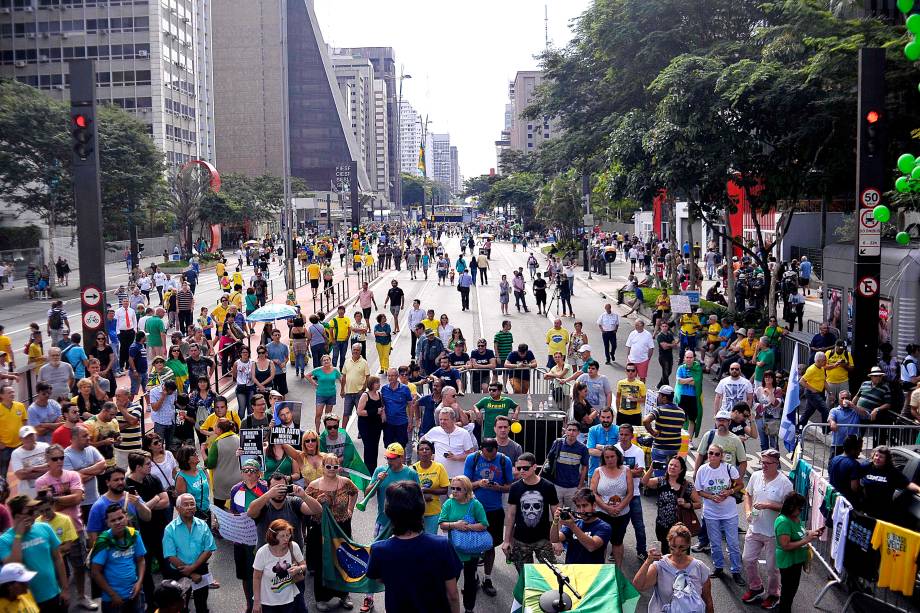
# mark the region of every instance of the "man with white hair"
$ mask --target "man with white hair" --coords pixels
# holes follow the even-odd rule
[[[477,445],[470,432],[463,428],[457,427],[456,421],[457,417],[453,408],[443,406],[437,413],[439,426],[433,428],[423,437],[434,444],[435,459],[443,464],[450,478],[463,475],[466,458],[477,451]]]
[[[200,613],[208,613],[209,571],[208,562],[217,547],[208,524],[195,516],[196,508],[195,498],[190,493],[180,494],[176,501],[177,517],[167,525],[163,537],[163,554],[168,563],[163,570],[164,577],[177,580],[188,577],[196,587],[193,591],[195,610]]]

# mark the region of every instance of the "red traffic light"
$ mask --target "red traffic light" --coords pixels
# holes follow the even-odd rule
[[[87,128],[89,124],[89,121],[85,115],[80,114],[75,116],[73,120],[75,125],[80,128]]]
[[[880,118],[880,112],[873,110],[867,113],[866,119],[869,124],[873,124],[877,123]]]

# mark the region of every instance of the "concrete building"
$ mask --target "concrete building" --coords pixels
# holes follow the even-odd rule
[[[418,168],[418,161],[422,138],[422,119],[408,101],[403,100],[400,116],[400,172],[420,176],[421,172]]]
[[[431,134],[431,164],[427,170],[428,176],[434,180],[442,183],[447,186],[451,186],[451,171],[450,138],[449,134]]]
[[[84,2],[77,0],[5,0],[0,3],[0,75],[36,87],[61,100],[69,100],[69,71],[67,62],[74,59],[93,59],[96,63],[98,103],[116,105],[134,114],[147,125],[151,136],[170,164],[180,165],[192,159],[215,160],[214,93],[212,57],[213,27],[210,0],[176,0],[100,2]]]
[[[543,71],[519,71],[509,86],[510,109],[506,108],[505,118],[507,130],[508,115],[509,109],[511,113],[510,138],[510,149],[527,152],[533,152],[545,141],[554,137],[559,129],[548,117],[536,120],[522,119],[521,114],[532,100],[536,89],[543,81]]]
[[[462,178],[459,169],[459,163],[458,148],[455,146],[450,146],[451,177],[450,186],[452,193],[457,194],[461,191],[462,185]]]
[[[291,175],[304,179],[310,189],[327,190],[335,179],[337,166],[357,162],[359,188],[368,192],[373,188],[365,170],[364,158],[357,144],[346,107],[310,0],[287,0],[287,40],[288,90],[284,93],[282,85],[281,23],[280,4],[275,0],[213,0],[215,116],[218,167],[224,172],[239,172],[254,176],[267,173],[279,176],[283,173],[282,146],[282,104],[288,104]]]
[[[373,172],[374,191],[379,193],[386,202],[396,202],[391,196],[390,186],[391,181],[396,179],[390,173],[389,137],[389,119],[387,105],[387,89],[386,82],[381,79],[374,79],[374,103],[373,107],[374,147],[373,165],[367,165],[369,175]]]
[[[375,173],[377,165],[377,155],[375,123],[375,102],[376,98],[374,72],[370,60],[333,55],[331,59],[341,97],[347,112],[354,139],[372,186],[377,190],[378,178]],[[385,185],[386,175],[381,178]]]

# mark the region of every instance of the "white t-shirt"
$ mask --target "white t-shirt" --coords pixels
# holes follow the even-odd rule
[[[612,331],[619,326],[619,316],[615,313],[607,313],[605,310],[599,317],[596,324],[601,327],[603,331]]]
[[[781,473],[768,483],[765,480],[763,470],[753,473],[747,486],[747,491],[751,496],[754,504],[764,502],[782,504],[786,496],[793,491],[792,483]],[[780,512],[767,509],[754,510],[755,516],[749,528],[754,533],[770,537],[774,537],[774,523]]]
[[[631,468],[639,467],[645,469],[645,453],[635,444],[631,445],[627,451],[623,451],[621,444],[619,442],[614,446],[624,454],[624,463]],[[640,479],[634,476],[633,480],[634,488],[634,496],[640,496]]]
[[[21,446],[13,450],[10,462],[12,472],[35,467],[46,463],[45,456],[45,451],[48,447],[48,443],[37,441],[33,450],[27,450]],[[25,495],[35,498],[37,492],[35,486],[35,479],[20,480],[18,484],[18,494]]]
[[[141,291],[150,291],[151,287],[151,281],[150,277],[145,276],[138,279],[138,286]]]
[[[832,531],[831,554],[834,562],[834,566],[838,573],[842,573],[844,569],[844,553],[850,512],[852,507],[845,497],[838,495],[832,515]]]
[[[153,278],[154,282],[157,287],[161,287],[165,284],[166,280],[166,276],[164,273],[158,271],[158,272],[154,273]]]
[[[715,469],[705,462],[696,472],[694,486],[698,491],[716,495],[732,487],[732,482],[738,478],[739,474],[737,468],[722,463]],[[721,504],[707,498],[703,498],[703,516],[707,519],[730,519],[737,516],[736,500],[731,495],[721,502]]]
[[[261,605],[277,606],[292,603],[299,590],[287,569],[304,561],[299,545],[295,542],[291,542],[291,548],[282,556],[276,556],[272,553],[268,544],[264,545],[257,551],[253,565],[253,569],[263,572],[260,587]],[[291,555],[293,549],[293,560]]]
[[[720,409],[730,411],[736,403],[746,401],[748,396],[753,394],[753,387],[750,381],[742,376],[734,379],[730,376],[720,380],[716,387],[715,392],[722,395],[722,401]]]
[[[654,349],[655,345],[654,340],[651,334],[648,330],[644,330],[640,333],[634,329],[628,336],[626,344],[629,349],[628,360],[633,363],[640,363],[649,360],[649,350]]]
[[[423,437],[434,444],[434,456],[437,461],[443,464],[450,479],[464,474],[465,460],[450,460],[444,457],[444,453],[461,454],[470,449],[476,449],[476,443],[469,431],[457,425],[452,432],[448,434],[439,426],[432,429]]]

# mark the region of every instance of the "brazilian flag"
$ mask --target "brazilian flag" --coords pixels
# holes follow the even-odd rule
[[[355,542],[347,535],[335,521],[328,506],[324,503],[322,521],[322,574],[323,584],[329,589],[351,593],[373,593],[385,591],[384,585],[366,577],[370,554],[370,545],[362,545]],[[391,536],[389,527],[377,540],[382,540]]]
[[[577,600],[569,590],[565,591],[573,600],[572,611],[583,613],[634,613],[640,597],[639,593],[614,564],[574,564],[560,566],[560,570],[571,582],[581,598]],[[549,568],[541,564],[527,564],[515,587],[511,613],[541,613],[539,599],[546,591],[555,590],[559,586],[556,577]]]
[[[420,145],[418,157],[417,168],[422,174],[422,176],[427,176],[425,158],[425,150],[424,135],[423,139]]]
[[[340,429],[339,436],[345,436],[345,445],[341,464],[344,471],[359,490],[363,492],[371,482],[370,472],[357,450],[351,438],[344,429]],[[322,452],[327,452],[327,433],[324,429],[319,438],[319,450]]]

